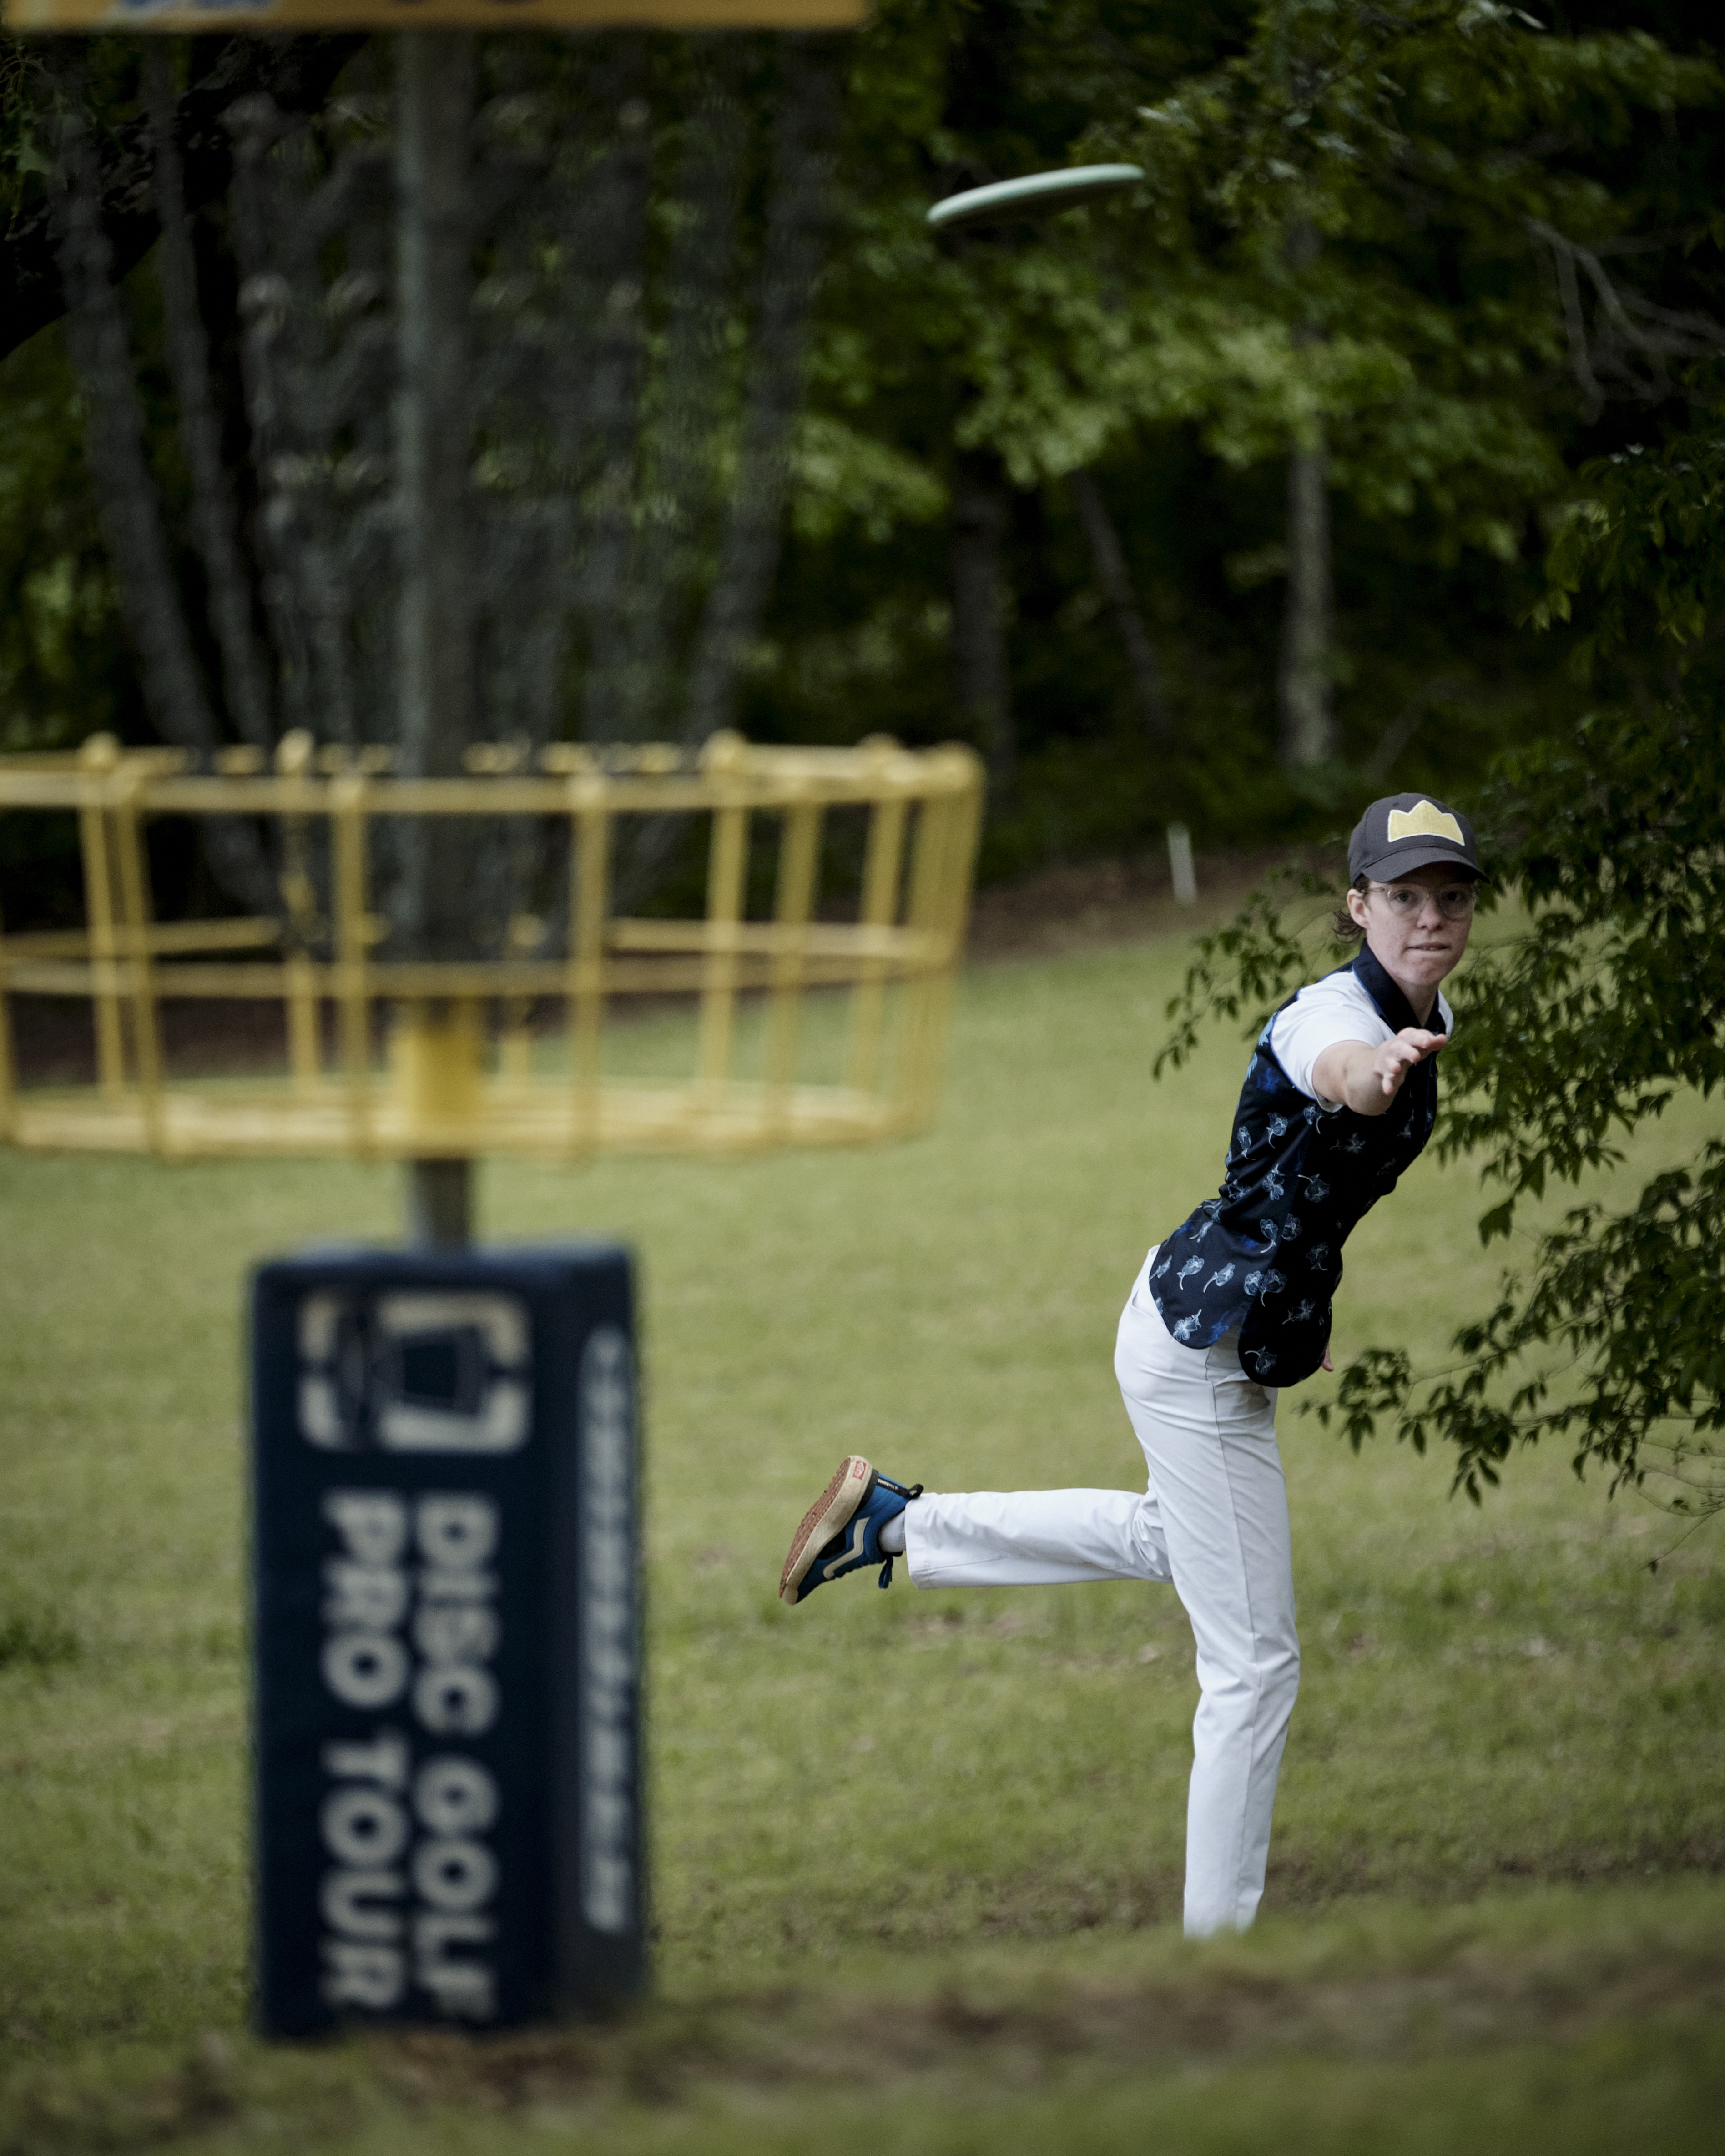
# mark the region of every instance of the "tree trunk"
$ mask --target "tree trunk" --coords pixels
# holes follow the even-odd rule
[[[1009,799],[1015,780],[1016,759],[1006,640],[1008,601],[1001,555],[1009,508],[1004,487],[996,460],[977,453],[960,453],[955,474],[951,531],[952,591],[952,639],[957,700],[962,730],[980,742],[988,767],[991,789],[997,807]]]
[[[593,244],[603,249],[608,281],[599,300],[600,325],[592,352],[584,424],[596,446],[598,500],[583,581],[583,600],[590,629],[583,731],[590,741],[610,741],[622,736],[629,650],[629,573],[634,542],[642,374],[645,359],[644,268],[652,148],[649,107],[637,92],[646,79],[644,56],[630,48],[635,67],[625,66],[622,80],[629,90],[619,108],[613,148],[591,183],[606,209],[603,230],[593,234]]]
[[[727,69],[738,48],[716,39],[691,43],[707,73],[685,130],[674,184],[675,237],[666,269],[667,296],[657,424],[649,433],[642,480],[657,508],[639,530],[624,590],[628,659],[614,695],[608,739],[651,739],[675,731],[684,714],[670,710],[676,684],[675,653],[688,634],[689,592],[699,583],[717,499],[715,446],[722,422],[738,217],[750,133],[748,116]]]
[[[167,51],[158,38],[149,42],[143,63],[146,99],[152,126],[157,200],[162,231],[156,264],[162,296],[164,342],[178,412],[181,446],[192,485],[192,525],[208,580],[209,619],[218,648],[228,712],[245,741],[267,752],[276,740],[268,672],[254,631],[252,589],[241,549],[237,504],[223,454],[221,418],[214,392],[178,151],[173,134],[173,106]]]
[[[781,40],[782,85],[774,133],[773,181],[750,369],[750,388],[734,493],[722,537],[718,572],[706,601],[691,660],[683,733],[697,741],[733,721],[743,663],[768,602],[778,561],[788,474],[790,435],[803,397],[810,304],[829,216],[839,109],[838,48],[834,39],[789,37]]]
[[[1166,747],[1172,732],[1162,668],[1139,608],[1117,532],[1094,478],[1087,470],[1070,473],[1068,484],[1091,547],[1099,583],[1112,611],[1127,654],[1141,724],[1153,746]]]
[[[398,125],[398,478],[402,572],[398,652],[401,765],[406,776],[459,776],[475,716],[474,593],[468,495],[472,408],[470,316],[472,275],[468,180],[469,143],[474,87],[473,38],[467,33],[404,31],[398,35],[400,105]],[[417,956],[462,956],[468,924],[465,834],[454,819],[420,819],[404,832],[402,930]]]
[[[473,411],[470,149],[475,82],[474,40],[470,33],[404,31],[398,36],[399,95],[397,141],[398,476],[401,568],[398,652],[401,764],[407,776],[459,777],[476,720],[475,558],[469,490]],[[472,936],[474,847],[465,824],[454,819],[420,817],[403,827],[400,931],[413,956],[436,960],[467,957]],[[471,1235],[471,1162],[464,1159],[415,1158],[406,1164],[409,1239],[422,1247],[459,1246]]]
[[[57,74],[64,109],[55,207],[62,220],[60,263],[65,288],[68,351],[85,406],[85,454],[95,490],[99,523],[114,570],[121,613],[138,657],[145,703],[162,739],[198,752],[218,744],[219,731],[189,634],[159,496],[147,456],[145,417],[134,374],[126,323],[102,225],[97,169],[85,115],[82,60],[72,58]],[[226,816],[204,819],[200,834],[211,868],[226,891],[256,911],[268,914],[276,909],[275,880],[253,823]]]
[[[790,35],[778,40],[779,65],[769,195],[736,469],[720,534],[716,570],[701,606],[684,675],[678,730],[684,742],[698,742],[734,724],[747,661],[772,592],[780,547],[788,480],[792,430],[803,400],[812,294],[830,220],[839,93],[839,45],[831,38]],[[678,819],[657,817],[644,820],[619,852],[616,885],[619,907],[634,905],[658,876],[680,833]],[[721,289],[710,281],[707,297],[691,288],[694,312],[672,317],[667,439],[686,422],[683,382],[703,334],[698,313]],[[641,572],[660,583],[645,601],[663,619],[675,567],[674,531],[649,544]],[[716,198],[707,208],[711,249],[727,248],[728,207]],[[723,121],[713,146],[712,188],[729,187]]]
[[[1278,685],[1282,762],[1291,771],[1320,764],[1332,758],[1337,749],[1332,690],[1333,610],[1327,448],[1321,438],[1313,446],[1292,449],[1288,466],[1287,532],[1288,565],[1284,626]]]
[[[1285,767],[1293,772],[1327,762],[1337,754],[1337,737],[1333,711],[1333,593],[1327,441],[1320,426],[1311,441],[1291,444],[1288,465],[1286,536],[1288,562],[1285,617],[1278,683],[1281,757]],[[1321,244],[1316,228],[1303,218],[1290,225],[1286,239],[1286,261],[1296,276],[1316,263]],[[1296,346],[1317,343],[1322,332],[1309,323],[1296,327]]]

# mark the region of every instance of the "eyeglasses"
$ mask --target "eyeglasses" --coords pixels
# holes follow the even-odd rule
[[[1369,886],[1370,890],[1383,895],[1394,917],[1412,920],[1419,916],[1428,898],[1434,898],[1443,918],[1453,921],[1466,919],[1475,910],[1476,890],[1471,883],[1448,886],[1434,891],[1420,885],[1373,883]]]

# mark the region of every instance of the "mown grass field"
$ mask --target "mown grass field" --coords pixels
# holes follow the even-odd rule
[[[657,2001],[625,2025],[476,2045],[441,2037],[269,2052],[246,2038],[245,1711],[239,1308],[249,1264],[319,1236],[393,1236],[400,1191],[390,1169],[0,1157],[0,2150],[169,2144],[216,2149],[470,2148],[1034,2149],[1194,2148],[1713,2148],[1725,2097],[1725,1565],[1717,1531],[1684,1543],[1652,1508],[1529,1456],[1481,1511],[1447,1496],[1447,1465],[1384,1445],[1358,1458],[1283,1401],[1306,1661],[1260,1930],[1200,1950],[1176,1935],[1194,1678],[1189,1633],[1171,1594],[1132,1587],[932,1595],[853,1582],[787,1614],[773,1591],[788,1532],[845,1450],[937,1487],[1137,1483],[1142,1468],[1109,1369],[1115,1318],[1146,1247],[1213,1188],[1244,1050],[1228,1036],[1160,1086],[1148,1075],[1184,947],[1171,937],[974,969],[960,994],[947,1105],[933,1136],[884,1154],[486,1170],[483,1225],[499,1239],[615,1234],[639,1250],[647,1312]],[[1350,1244],[1336,1348],[1403,1341],[1429,1363],[1495,1286],[1503,1255],[1479,1250],[1471,1175],[1425,1163]],[[1631,1173],[1686,1151],[1717,1108],[1681,1102],[1638,1148]]]

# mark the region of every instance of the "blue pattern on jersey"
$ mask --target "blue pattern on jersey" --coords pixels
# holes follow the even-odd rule
[[[1332,1298],[1342,1276],[1341,1247],[1354,1225],[1395,1183],[1427,1143],[1436,1116],[1437,1084],[1435,1059],[1416,1066],[1384,1116],[1367,1118],[1344,1107],[1327,1114],[1292,1085],[1268,1045],[1274,1017],[1261,1032],[1246,1074],[1220,1193],[1199,1207],[1159,1247],[1148,1279],[1153,1297],[1173,1338],[1197,1350],[1238,1327],[1241,1364],[1260,1382],[1281,1387],[1297,1383],[1320,1368],[1331,1328]],[[1418,1024],[1403,993],[1368,949],[1363,948],[1350,968],[1392,1031]]]

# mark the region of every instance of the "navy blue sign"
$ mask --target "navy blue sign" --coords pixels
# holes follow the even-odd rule
[[[599,1246],[480,1253],[316,1252],[261,1267],[252,1288],[258,2004],[267,2032],[297,2035],[344,2022],[411,2020],[494,2028],[639,1989],[645,1974],[639,1680],[638,1487],[631,1274],[626,1252]]]

